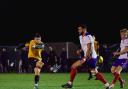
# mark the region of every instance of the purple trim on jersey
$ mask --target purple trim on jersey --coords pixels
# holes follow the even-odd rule
[[[90,35],[87,31],[85,34],[86,36],[89,35]]]
[[[113,66],[118,67],[118,66],[122,66],[122,68],[125,64],[127,60],[128,59],[117,59],[113,64]]]
[[[128,68],[128,61],[127,61],[123,64],[122,68],[124,69]]]

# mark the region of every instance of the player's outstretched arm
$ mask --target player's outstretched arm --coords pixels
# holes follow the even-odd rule
[[[118,52],[114,52],[114,56],[116,56],[124,54],[128,52],[128,47],[125,47],[122,51]]]

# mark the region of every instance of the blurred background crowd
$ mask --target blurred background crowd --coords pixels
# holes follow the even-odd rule
[[[51,43],[47,44],[43,52],[42,51],[42,56],[43,60],[42,60],[45,64],[43,68],[42,67],[42,72],[55,72],[53,73],[60,72],[68,72],[70,71],[70,67],[72,63],[80,58],[80,56],[75,54],[78,48],[79,50],[79,46],[71,42],[66,42],[68,43]],[[32,67],[31,66],[28,61],[28,48],[29,44],[24,44],[26,45],[22,47],[16,46],[0,46],[0,72],[3,73],[13,72],[20,73],[32,73],[33,71]],[[99,55],[103,57],[104,60],[102,64],[100,65],[99,70],[100,70],[104,72],[110,72],[110,68],[111,66],[113,61],[117,59],[114,56],[113,58],[112,52],[116,51],[116,50],[119,46],[119,44],[100,44],[99,47]],[[83,68],[78,69],[80,73],[81,72],[86,72],[87,70],[87,69],[86,65],[82,65]],[[128,68],[127,68],[123,71],[128,71]],[[128,67],[128,65],[127,63],[125,67]]]

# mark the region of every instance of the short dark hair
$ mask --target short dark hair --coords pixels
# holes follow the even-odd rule
[[[35,36],[35,37],[40,38],[41,36],[41,34],[40,33],[36,33]]]
[[[127,28],[124,28],[119,31],[121,32],[127,32],[128,31]]]
[[[87,28],[87,25],[85,24],[79,24],[78,27]]]

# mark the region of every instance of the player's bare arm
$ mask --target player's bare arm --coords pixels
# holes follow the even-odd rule
[[[122,51],[118,52],[114,52],[114,56],[116,56],[124,54],[128,52],[128,47],[125,47]]]
[[[79,55],[80,55],[80,54],[82,51],[82,49],[80,49],[76,51],[76,54]]]
[[[88,43],[87,46],[87,51],[85,56],[86,60],[88,58],[90,58],[91,50],[91,43]]]

